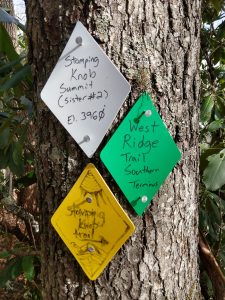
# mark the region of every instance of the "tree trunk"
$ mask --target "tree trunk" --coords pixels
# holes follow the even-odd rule
[[[12,39],[14,46],[18,45],[17,44],[17,28],[15,24],[5,23],[4,25],[9,34]],[[0,7],[1,7],[7,10],[7,11],[10,15],[14,16],[14,8],[13,1],[11,0],[0,0]]]
[[[44,299],[122,299],[159,300],[163,299],[194,300],[201,299],[199,283],[198,252],[198,120],[199,94],[199,64],[200,0],[156,1],[127,0],[89,1],[70,1],[26,0],[29,40],[30,38],[30,61],[33,67],[35,87],[35,118],[37,134],[37,171],[41,212],[41,220],[42,282]],[[99,278],[93,282],[89,281],[75,260],[50,224],[50,218],[63,199],[67,194],[89,160],[53,115],[39,98],[40,92],[66,43],[78,18],[83,23],[132,85],[132,91],[114,123],[121,121],[124,115],[131,107],[141,92],[146,89],[151,95],[160,113],[183,154],[182,159],[167,179],[143,217],[136,216],[117,186],[112,181],[99,159],[99,150],[91,160],[107,180],[112,190],[123,207],[128,213],[136,226],[136,232],[125,244]]]

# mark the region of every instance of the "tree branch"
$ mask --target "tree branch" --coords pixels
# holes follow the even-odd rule
[[[225,278],[218,263],[217,262],[203,234],[200,231],[199,238],[199,247],[200,257],[203,264],[207,273],[211,280],[215,294],[215,299],[218,300],[225,300]]]

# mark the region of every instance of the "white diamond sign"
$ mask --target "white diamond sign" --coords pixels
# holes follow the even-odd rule
[[[130,90],[130,86],[127,81],[114,65],[82,24],[81,22],[77,22],[69,40],[58,61],[41,93],[41,98],[79,145],[88,157],[92,157],[102,140],[107,131]]]

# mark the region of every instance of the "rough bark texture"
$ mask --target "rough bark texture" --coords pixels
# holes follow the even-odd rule
[[[16,47],[17,41],[17,34],[16,32],[17,28],[15,24],[5,23],[4,25],[6,28],[13,41],[13,43]],[[10,15],[14,16],[14,10],[13,1],[11,0],[0,0],[0,7],[2,7],[7,10],[7,11]]]
[[[198,145],[199,55],[200,0],[151,0],[147,1],[135,0],[70,1],[26,0],[30,46],[30,61],[33,65],[36,99],[35,97],[37,137],[37,166],[39,190],[39,199],[41,208],[42,260],[42,279],[44,299],[120,299],[159,300],[163,299],[196,300],[201,298],[199,284],[198,249]],[[40,99],[39,94],[68,39],[77,19],[81,20],[132,85],[132,92],[115,121],[110,135],[124,115],[135,101],[142,90],[149,91],[160,113],[183,154],[181,161],[167,179],[143,217],[137,217],[99,160],[99,151],[91,160],[103,175],[121,204],[131,217],[136,226],[136,232],[117,254],[100,278],[94,282],[89,281],[50,224],[50,218],[89,161],[79,148]]]

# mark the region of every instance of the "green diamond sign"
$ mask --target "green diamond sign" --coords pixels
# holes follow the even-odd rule
[[[153,104],[148,94],[145,92],[140,97],[129,113],[118,128],[104,148],[101,153],[101,159],[115,180],[138,215],[142,215],[147,206],[175,165],[180,160],[181,156],[180,152]]]

